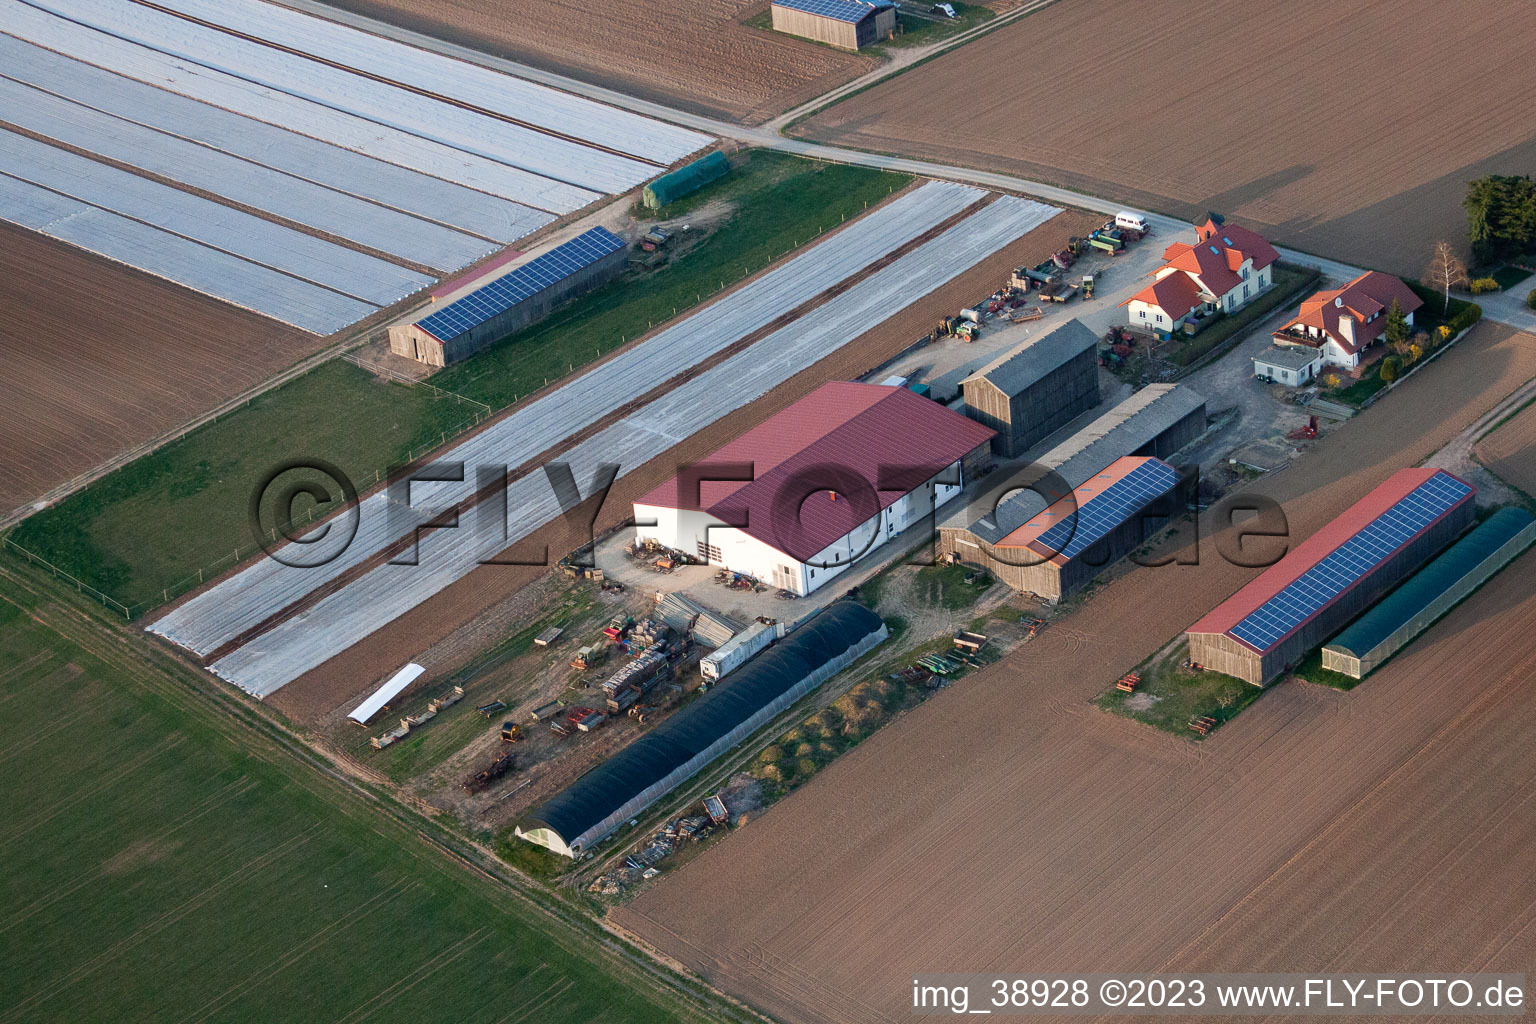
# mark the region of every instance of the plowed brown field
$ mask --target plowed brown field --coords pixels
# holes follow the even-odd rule
[[[1300,0],[1272,5],[1226,0],[1183,3],[1130,0],[1071,0],[1037,13],[840,103],[800,127],[800,134],[820,141],[1025,175],[1183,217],[1216,209],[1293,247],[1358,264],[1418,276],[1439,237],[1459,243],[1466,235],[1461,201],[1467,180],[1489,173],[1524,174],[1536,163],[1536,75],[1530,72],[1529,41],[1536,33],[1536,5],[1494,0]]]
[[[829,380],[846,379],[865,373],[922,337],[941,316],[972,303],[998,287],[1014,266],[1038,261],[1061,247],[1063,240],[1102,221],[1078,211],[1065,211],[828,357],[800,373],[764,397],[749,404],[617,481],[598,513],[595,528],[600,534],[632,516],[632,501],[675,473],[679,464],[700,459],[729,438],[746,431]],[[291,717],[307,722],[318,720],[352,697],[366,691],[402,657],[407,661],[549,570],[528,567],[486,566],[476,570],[365,641],[278,690],[267,701]],[[561,518],[513,548],[519,558],[529,558],[548,546],[551,561],[584,542]]]
[[[244,391],[323,346],[324,340],[25,230],[0,223],[0,383],[0,513],[6,513],[73,478]]]
[[[1207,536],[1198,566],[1130,570],[1020,652],[898,720],[736,834],[613,913],[616,922],[727,990],[786,1020],[891,1021],[908,1017],[911,977],[917,972],[1156,971],[1191,967],[1256,970],[1529,969],[1536,965],[1535,883],[1514,864],[1532,826],[1514,823],[1536,780],[1520,725],[1531,721],[1528,678],[1536,664],[1536,556],[1528,555],[1351,694],[1287,680],[1200,746],[1093,709],[1088,699],[1255,574],[1222,561]],[[1303,459],[1257,487],[1285,505],[1294,538],[1308,535],[1395,470],[1423,459],[1536,372],[1536,339],[1485,323],[1433,368],[1322,441]],[[1517,704],[1519,722],[1490,723]]]
[[[326,0],[336,6],[406,28],[700,114],[755,124],[823,93],[875,67],[875,59],[742,25],[742,19],[768,6],[758,0],[394,0]]]
[[[1536,405],[1531,405],[1497,428],[1476,445],[1475,452],[1480,461],[1497,475],[1529,495],[1536,495]]]

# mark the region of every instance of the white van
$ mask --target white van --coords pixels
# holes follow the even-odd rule
[[[1149,230],[1146,218],[1140,215],[1126,211],[1122,211],[1116,214],[1114,223],[1118,228],[1138,231],[1144,234]]]

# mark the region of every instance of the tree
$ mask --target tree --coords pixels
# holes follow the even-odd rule
[[[1389,344],[1397,344],[1407,340],[1409,333],[1409,325],[1404,311],[1399,300],[1395,297],[1388,313],[1385,331],[1386,339]]]
[[[1397,357],[1393,356],[1386,356],[1379,365],[1378,374],[1381,380],[1386,383],[1390,383],[1397,378],[1399,367]]]
[[[1475,259],[1480,263],[1487,263],[1527,249],[1536,241],[1536,182],[1528,176],[1490,175],[1468,183],[1467,194],[1462,203],[1468,218],[1468,237]]]
[[[1532,289],[1528,294],[1526,302],[1528,308],[1536,310],[1536,289]]]
[[[1436,243],[1431,260],[1426,271],[1426,276],[1436,288],[1444,291],[1445,298],[1443,314],[1448,314],[1449,302],[1449,290],[1458,285],[1465,285],[1468,281],[1468,275],[1465,266],[1449,242],[1443,240]]]

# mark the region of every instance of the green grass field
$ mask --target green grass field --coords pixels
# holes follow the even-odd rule
[[[969,608],[985,593],[990,589],[994,582],[991,576],[960,564],[946,566],[942,565],[927,565],[917,571],[914,582],[914,591],[931,605],[954,611]],[[972,576],[974,580],[968,584],[965,579]]]
[[[257,550],[247,516],[250,495],[272,469],[288,459],[318,457],[339,466],[363,490],[388,469],[472,425],[484,409],[425,389],[385,382],[350,363],[334,360],[97,482],[56,506],[27,519],[10,539],[140,614],[199,584],[199,569],[213,575]],[[537,326],[433,377],[433,385],[499,409],[644,333],[648,326],[684,312],[704,298],[861,212],[911,180],[903,175],[823,163],[768,151],[748,151],[730,174],[661,213],[682,216],[707,204],[730,204],[732,211],[716,222],[707,238],[657,270],[629,273]],[[311,502],[305,497],[295,511],[307,514]]]
[[[1187,655],[1187,646],[1181,641],[1169,645],[1137,667],[1143,680],[1133,695],[1119,690],[1112,684],[1094,699],[1100,709],[1134,719],[1190,740],[1199,738],[1188,727],[1195,716],[1210,716],[1216,720],[1218,728],[1260,697],[1265,691],[1242,680],[1213,671],[1185,669],[1180,664]]]
[[[190,688],[191,672],[132,635],[109,636],[101,622],[6,560],[0,572],[0,689],[9,740],[0,753],[6,784],[0,791],[0,925],[7,968],[0,975],[0,1021],[410,1021],[664,1021],[721,1019],[722,1007],[706,1007],[692,991],[682,1000],[600,944],[591,928],[553,917],[488,878],[470,872],[418,837],[418,827],[314,769],[260,730]]]
[[[894,39],[878,45],[876,49],[897,48],[910,48],[932,44],[976,27],[995,17],[995,12],[981,5],[952,2],[952,6],[959,17],[955,19],[937,19],[921,18],[902,12],[898,17],[903,32]]]
[[[733,212],[702,241],[654,272],[630,271],[624,277],[470,359],[435,374],[433,384],[499,408],[592,361],[692,307],[723,288],[757,272],[796,247],[858,215],[910,181],[908,176],[809,160],[771,151],[753,150],[737,157],[732,172],[655,214],[668,222],[715,204],[732,204]]]
[[[472,423],[478,407],[439,397],[427,389],[386,382],[350,363],[336,360],[253,400],[251,404],[142,458],[18,525],[10,539],[140,613],[197,584],[197,569],[217,564],[227,567],[237,546],[247,556],[255,547],[248,516],[250,497],[271,470],[287,459],[319,457],[339,466],[361,488],[373,485],[375,474]],[[294,511],[307,510],[313,502],[302,497]]]

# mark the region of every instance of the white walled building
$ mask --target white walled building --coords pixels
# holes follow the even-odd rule
[[[1248,229],[1226,224],[1214,214],[1196,228],[1196,243],[1172,243],[1163,253],[1164,265],[1154,272],[1154,282],[1125,302],[1130,325],[1164,333],[1175,331],[1184,319],[1220,312],[1232,313],[1270,287],[1278,253],[1263,237]]]
[[[960,494],[967,473],[986,460],[994,431],[904,388],[834,381],[812,393],[643,496],[634,506],[637,540],[649,539],[802,596],[811,593]]]
[[[1302,303],[1298,317],[1271,335],[1276,346],[1314,351],[1322,363],[1349,370],[1359,367],[1363,350],[1384,340],[1391,307],[1395,301],[1404,312],[1407,326],[1411,329],[1415,312],[1424,302],[1399,278],[1377,271],[1368,271],[1338,289],[1318,291]]]

